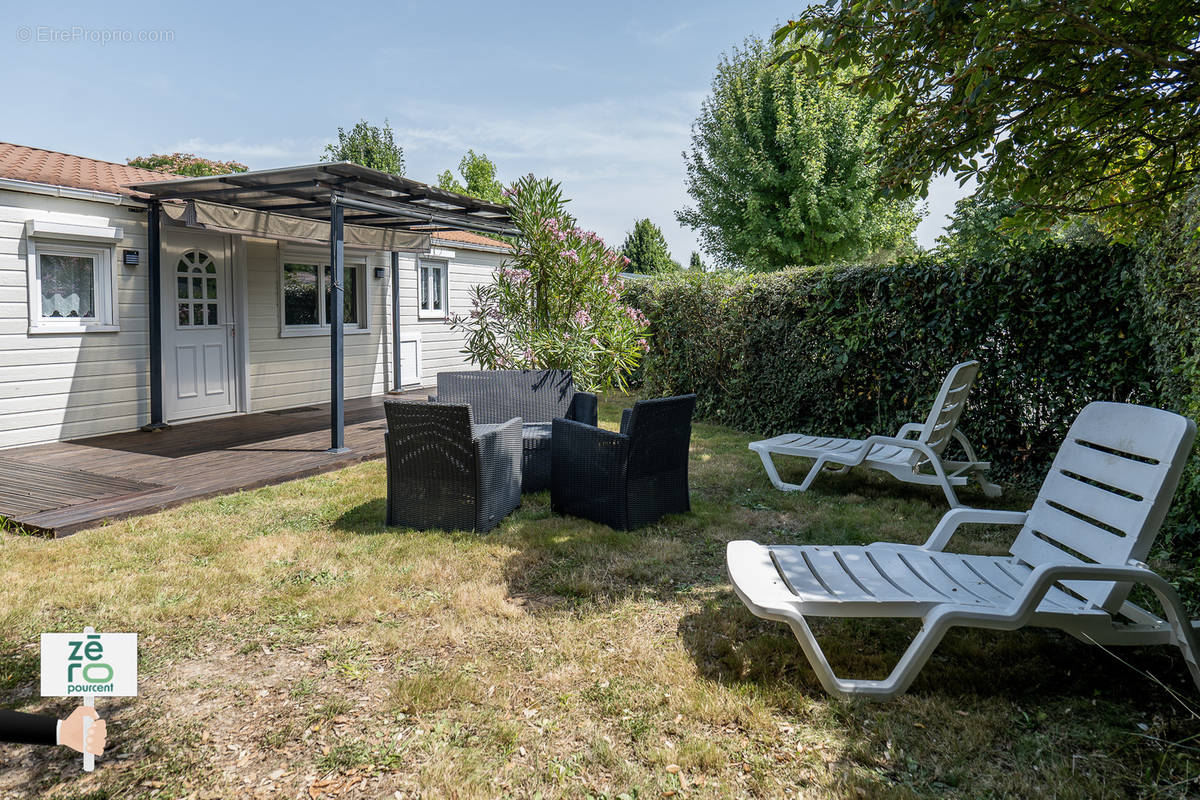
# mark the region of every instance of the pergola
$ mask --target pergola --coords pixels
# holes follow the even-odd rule
[[[343,333],[344,250],[348,233],[354,246],[391,251],[394,386],[399,389],[399,252],[428,252],[430,234],[442,230],[463,230],[488,234],[517,235],[505,207],[348,162],[332,162],[206,177],[174,179],[134,184],[129,187],[148,196],[149,298],[151,429],[164,427],[161,352],[161,227],[163,214],[181,224],[213,230],[304,241],[329,241],[332,279],[330,308],[331,406],[331,452],[344,452],[344,350]]]

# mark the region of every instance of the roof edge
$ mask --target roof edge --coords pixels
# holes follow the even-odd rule
[[[147,204],[139,199],[128,195],[54,184],[26,181],[21,179],[0,177],[0,189],[36,194],[69,198],[144,208]]]

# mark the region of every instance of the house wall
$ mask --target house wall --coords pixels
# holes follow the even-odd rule
[[[421,386],[436,386],[436,373],[445,370],[462,370],[475,368],[462,353],[465,337],[461,332],[454,331],[446,321],[418,317],[418,270],[416,257],[406,254],[400,260],[401,324],[402,339],[415,334],[420,334],[421,370]],[[473,286],[490,282],[495,271],[504,262],[503,254],[465,249],[450,249],[443,246],[435,245],[430,256],[448,263],[448,315],[465,315],[471,310],[470,291]]]
[[[149,421],[146,227],[144,210],[97,201],[0,190],[0,448],[135,430]],[[26,220],[31,219],[92,226],[120,226],[125,237],[114,245],[114,270],[119,330],[110,332],[29,333]],[[287,336],[280,330],[280,253],[291,245],[256,239],[243,239],[233,265],[233,284],[246,287],[249,357],[245,369],[250,412],[327,402],[329,397],[329,335]],[[345,397],[350,398],[380,394],[391,388],[390,254],[366,253],[369,330],[345,336]],[[418,316],[418,276],[416,256],[405,254],[400,260],[401,332],[405,339],[420,339],[420,386],[435,386],[437,371],[473,368],[462,354],[463,338],[445,319],[423,319]],[[489,281],[504,255],[438,245],[433,254],[449,263],[448,314],[465,314],[470,308],[470,286]],[[140,265],[128,269],[120,264],[122,249],[139,250]],[[385,267],[385,278],[375,279],[374,267]],[[164,228],[164,241],[172,235],[170,226]]]
[[[323,263],[329,261],[326,251],[261,240],[246,240],[244,250],[248,282],[249,354],[248,371],[250,410],[267,411],[329,401],[329,335],[293,336],[282,327],[280,289],[282,260],[307,254]],[[369,329],[365,332],[348,332],[343,339],[345,351],[344,396],[350,398],[382,394],[392,388],[391,277],[390,254],[347,251],[347,263],[365,258]],[[464,335],[451,329],[448,319],[419,318],[418,310],[418,274],[416,256],[402,253],[400,260],[401,335],[404,340],[419,340],[420,386],[434,386],[438,371],[473,368],[462,353]],[[500,254],[438,246],[431,254],[448,263],[448,315],[465,314],[470,308],[470,287],[489,280],[503,258]],[[377,266],[386,269],[383,280],[373,277]]]
[[[135,429],[147,421],[149,412],[145,212],[101,202],[0,190],[0,448]],[[119,332],[29,333],[26,220],[31,219],[92,226],[120,226],[125,238],[114,244],[117,263],[123,249],[140,250],[140,266],[133,268],[114,265]]]

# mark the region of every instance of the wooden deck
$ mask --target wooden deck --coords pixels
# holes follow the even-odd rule
[[[0,515],[27,529],[62,536],[115,519],[150,513],[195,499],[283,482],[382,457],[384,424],[382,396],[345,401],[345,440],[349,453],[329,454],[329,404],[181,424],[157,433],[132,432],[0,451]],[[423,399],[424,394],[414,391],[410,397]]]

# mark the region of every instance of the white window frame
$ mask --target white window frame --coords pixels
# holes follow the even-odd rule
[[[450,318],[449,298],[450,294],[449,289],[450,259],[421,257],[417,259],[417,294],[416,301],[418,319],[430,319],[445,320]],[[441,309],[426,309],[422,307],[422,288],[421,284],[423,271],[426,267],[442,269],[442,278]],[[432,269],[430,273],[432,283]]]
[[[330,335],[330,327],[325,317],[325,305],[326,270],[329,266],[329,253],[320,254],[310,251],[290,249],[286,250],[281,249],[277,269],[278,280],[279,334],[281,338]],[[284,300],[284,263],[300,264],[317,267],[318,325],[289,325],[286,321],[286,310]],[[371,287],[368,281],[370,275],[366,258],[361,256],[345,256],[344,261],[344,271],[356,270],[356,285],[362,288],[358,299],[359,323],[344,323],[342,332],[346,335],[370,333],[370,305]]]
[[[112,332],[119,331],[118,306],[116,299],[116,277],[114,273],[114,244],[80,243],[73,241],[43,240],[38,238],[32,226],[27,241],[28,305],[29,334],[38,334]],[[42,317],[40,255],[83,256],[93,258],[93,313],[93,317]]]

